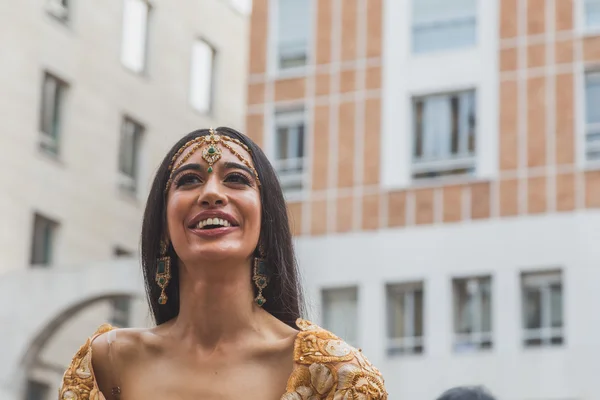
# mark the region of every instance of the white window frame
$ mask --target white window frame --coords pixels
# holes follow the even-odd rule
[[[522,305],[521,309],[522,317],[522,325],[523,343],[525,347],[531,348],[549,346],[559,346],[563,344],[565,339],[564,330],[564,285],[562,277],[562,271],[535,271],[533,272],[524,272],[521,276],[521,289]],[[541,294],[541,328],[529,329],[526,326],[526,300],[525,291],[526,287],[534,287],[540,290]],[[552,307],[551,302],[551,285],[559,283],[561,287],[561,299],[563,303],[561,307],[563,327],[552,327],[551,324]],[[529,340],[541,340],[540,345],[530,344],[526,343]],[[561,344],[553,344],[552,339],[561,339]]]
[[[596,159],[589,159],[588,154],[590,152],[595,152],[600,153],[600,122],[594,123],[589,123],[587,118],[586,111],[588,105],[586,100],[587,96],[588,80],[592,80],[594,84],[600,86],[600,71],[588,71],[584,73],[583,82],[583,92],[584,104],[582,112],[584,114],[583,125],[585,126],[584,141],[585,150],[584,155],[586,165],[596,165],[600,166],[600,158]],[[590,141],[590,136],[597,135],[599,139],[594,141]],[[598,104],[600,104],[600,97],[598,100]]]
[[[204,114],[211,114],[213,110],[215,89],[215,75],[217,60],[217,52],[214,46],[205,39],[199,38],[193,43],[190,67],[190,103],[193,109]],[[205,75],[198,72],[208,66],[208,80]],[[207,63],[203,53],[208,49],[210,56]],[[201,63],[204,65],[199,65]]]
[[[305,192],[307,185],[308,164],[307,148],[308,138],[307,125],[306,110],[303,108],[285,109],[278,109],[274,112],[271,144],[273,165],[278,175],[284,193],[289,196],[298,196]],[[282,126],[291,126],[300,124],[301,122],[304,127],[303,150],[304,156],[300,158],[290,158],[282,160],[278,160],[278,151],[277,147],[278,137],[278,129]],[[299,165],[302,171],[294,173],[281,173],[282,168],[298,167]],[[288,140],[288,153],[291,153],[292,147],[299,141],[293,140]],[[294,186],[299,185],[299,189],[286,189],[290,186]],[[294,135],[299,134],[296,131]]]
[[[411,43],[412,52],[417,55],[426,54],[443,51],[454,51],[476,46],[478,39],[478,31],[477,27],[478,21],[478,3],[476,0],[472,12],[466,13],[457,13],[440,18],[433,18],[418,20],[415,18],[414,7],[412,8]],[[417,31],[426,29],[433,30],[437,28],[442,29],[451,25],[461,23],[466,24],[472,24],[474,27],[474,35],[472,43],[458,45],[456,44],[448,47],[430,48],[421,49],[417,48]],[[411,0],[411,8],[415,1],[421,0]]]
[[[388,324],[387,349],[389,355],[402,354],[420,354],[424,352],[424,345],[425,323],[424,319],[425,313],[425,295],[423,282],[412,282],[408,283],[391,284],[387,285],[386,291],[388,315]],[[404,313],[403,311],[404,326],[407,332],[404,336],[394,337],[390,336],[389,328],[392,323],[391,303],[401,296],[404,298],[403,301]],[[416,309],[415,310],[416,294],[419,290],[421,293],[422,300],[421,316],[422,326],[421,325],[422,336],[415,335],[416,328],[414,324]]]
[[[478,136],[478,132],[477,92],[473,89],[446,93],[425,95],[426,96],[414,96],[412,106],[412,113],[414,122],[412,133],[413,140],[412,159],[412,180],[437,179],[445,179],[449,177],[464,176],[471,176],[476,175],[477,162]],[[475,112],[475,126],[474,130],[475,142],[475,147],[472,153],[469,149],[469,131],[458,132],[459,138],[458,152],[454,155],[449,148],[451,144],[452,134],[450,127],[447,132],[443,132],[448,143],[442,142],[439,137],[431,138],[426,137],[426,131],[421,132],[423,138],[422,149],[423,153],[428,151],[433,152],[440,149],[440,145],[448,147],[447,156],[423,155],[418,159],[416,153],[417,122],[416,117],[417,102],[433,101],[437,100],[450,102],[452,97],[461,96],[472,92],[472,101]],[[419,178],[414,175],[431,173],[434,174],[448,172],[457,169],[473,170],[469,173],[437,176],[433,178]],[[425,147],[433,147],[428,149]]]
[[[314,55],[313,46],[314,15],[313,4],[313,0],[295,0],[298,1],[305,1],[307,4],[309,17],[308,21],[306,41],[306,62],[302,65],[281,68],[280,57],[279,22],[279,6],[280,0],[270,0],[269,9],[269,20],[270,30],[268,52],[269,50],[269,66],[268,68],[272,75],[282,77],[304,76],[308,67],[312,64]]]
[[[494,345],[493,338],[493,293],[492,280],[491,276],[476,276],[472,277],[453,278],[453,288],[452,292],[453,298],[453,313],[454,327],[453,331],[454,341],[454,350],[458,352],[483,351],[491,349]],[[468,333],[462,333],[458,332],[459,328],[457,324],[460,322],[460,317],[456,314],[463,311],[458,303],[458,285],[463,282],[466,284],[467,291],[469,290],[468,286],[472,284],[472,300],[468,304],[471,308],[471,314],[474,317],[472,322],[475,327],[475,331]],[[482,285],[489,284],[490,308],[490,331],[485,331],[483,325],[483,294]]]
[[[149,2],[145,0],[123,0],[123,13],[122,30],[121,53],[121,63],[128,69],[137,74],[141,74],[146,71],[148,50],[149,28],[149,22],[151,10],[151,6]],[[134,17],[139,24],[133,28],[132,20]],[[143,17],[138,20],[141,12]]]
[[[342,338],[344,341],[353,346],[357,346],[359,341],[360,332],[359,331],[360,326],[358,325],[359,290],[357,286],[345,286],[343,287],[337,287],[323,288],[321,292],[322,316],[322,326]],[[347,332],[334,332],[332,331],[328,316],[328,308],[327,306],[328,302],[327,297],[332,294],[340,294],[340,293],[349,297],[354,303],[354,330],[355,338]]]
[[[134,195],[137,193],[140,171],[142,143],[145,130],[144,125],[125,115],[121,123],[119,149],[118,172],[118,183],[119,189],[126,193]],[[126,145],[131,145],[131,149],[126,156],[131,159],[133,171],[124,171],[123,166],[122,159],[125,155],[124,153]],[[137,140],[134,136],[138,135]]]
[[[58,19],[64,22],[68,21],[69,17],[69,1],[73,0],[46,0],[46,11],[53,16]]]
[[[68,86],[66,82],[49,72],[45,72],[43,78],[41,94],[40,119],[40,147],[44,150],[52,154],[57,155],[59,151],[60,138],[62,129],[63,117]]]

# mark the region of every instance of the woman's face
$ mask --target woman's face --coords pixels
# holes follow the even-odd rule
[[[254,173],[224,146],[218,145],[222,152],[221,158],[212,166],[213,171],[209,173],[207,163],[202,156],[203,147],[194,152],[188,160],[174,171],[172,182],[167,195],[167,216],[168,236],[179,258],[186,264],[191,264],[204,261],[216,261],[227,259],[243,261],[248,258],[257,247],[261,226],[261,207],[259,190]],[[240,146],[234,143],[229,143],[234,149],[252,164],[251,156]],[[174,165],[191,151],[191,146],[179,156]]]

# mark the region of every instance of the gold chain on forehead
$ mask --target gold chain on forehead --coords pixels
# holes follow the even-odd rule
[[[260,182],[257,171],[248,160],[231,146],[230,141],[239,145],[251,155],[251,151],[248,146],[239,140],[225,135],[218,135],[211,127],[208,135],[198,137],[184,144],[175,154],[172,158],[168,168],[170,175],[166,185],[165,192],[167,194],[173,179],[173,173],[180,167],[199,149],[206,145],[202,151],[202,157],[209,165],[207,172],[209,173],[213,172],[213,164],[217,162],[221,157],[222,151],[218,146],[219,143],[226,148],[254,173],[258,185],[260,188]],[[176,165],[175,162],[188,147],[192,148]]]

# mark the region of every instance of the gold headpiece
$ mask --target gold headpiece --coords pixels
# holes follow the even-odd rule
[[[260,186],[260,182],[257,171],[248,160],[231,146],[230,141],[239,145],[251,155],[249,147],[239,140],[225,135],[218,135],[211,127],[208,135],[198,137],[188,142],[182,146],[172,158],[169,168],[170,176],[165,189],[165,193],[167,193],[173,180],[173,173],[182,165],[199,149],[204,146],[202,153],[202,157],[209,165],[207,172],[209,173],[213,172],[213,164],[217,162],[221,157],[222,151],[218,145],[220,144],[229,150],[233,154],[254,173],[258,186]],[[176,164],[174,163],[189,146],[193,146],[189,152]]]

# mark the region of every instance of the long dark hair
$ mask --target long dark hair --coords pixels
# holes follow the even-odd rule
[[[289,225],[286,205],[281,188],[274,169],[261,149],[248,137],[230,128],[221,127],[216,129],[217,133],[238,139],[250,148],[252,160],[261,182],[260,192],[262,207],[260,242],[264,249],[266,265],[270,275],[270,281],[263,294],[267,301],[263,308],[281,321],[295,328],[295,322],[304,312],[303,295]],[[144,214],[141,238],[141,260],[148,302],[154,319],[157,325],[167,322],[179,314],[179,269],[177,263],[177,257],[172,246],[168,248],[167,253],[171,258],[171,280],[166,290],[168,301],[164,306],[157,303],[161,291],[155,281],[157,266],[157,260],[160,256],[160,243],[167,229],[166,218],[166,196],[164,192],[169,176],[169,165],[173,156],[185,143],[198,137],[208,135],[210,130],[202,129],[188,134],[176,143],[164,158],[155,176],[148,197]]]

